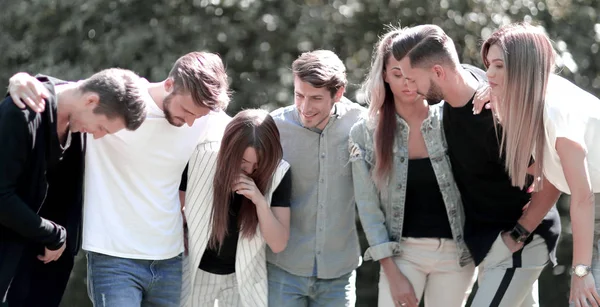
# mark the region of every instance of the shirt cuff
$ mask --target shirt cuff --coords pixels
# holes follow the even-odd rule
[[[397,242],[387,242],[381,244],[369,247],[365,252],[364,257],[365,261],[371,260],[376,261],[397,255],[400,251],[400,244]]]
[[[66,230],[64,227],[53,222],[50,222],[52,225],[54,229],[54,234],[56,238],[56,240],[51,244],[46,245],[46,249],[53,251],[60,249],[63,245],[64,244],[66,244],[66,237],[67,235]]]

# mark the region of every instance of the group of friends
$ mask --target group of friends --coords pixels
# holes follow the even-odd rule
[[[481,55],[486,71],[461,63],[452,39],[437,25],[422,25],[401,29],[391,28],[375,45],[371,69],[362,86],[368,109],[345,98],[346,67],[335,53],[323,49],[301,54],[292,64],[295,104],[272,111],[246,109],[231,118],[224,113],[231,98],[226,71],[220,56],[207,52],[190,52],[177,60],[165,81],[152,83],[125,69],[108,68],[82,81],[69,82],[42,75],[17,74],[10,79],[9,93],[0,106],[0,296],[5,307],[59,305],[69,279],[75,256],[81,248],[86,253],[88,296],[95,306],[121,307],[158,306],[260,306],[354,306],[356,299],[356,270],[362,260],[355,221],[357,212],[369,244],[363,259],[380,262],[378,306],[415,307],[464,306],[475,279],[479,284],[470,306],[538,307],[537,280],[546,264],[556,264],[555,252],[561,227],[555,204],[561,193],[569,194],[574,246],[570,302],[574,306],[600,306],[595,279],[600,278],[600,210],[594,193],[600,193],[600,100],[555,73],[556,54],[543,28],[517,22],[498,29],[482,44]]]

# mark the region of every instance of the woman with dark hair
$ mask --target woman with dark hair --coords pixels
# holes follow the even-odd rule
[[[382,37],[376,48],[370,73],[363,85],[363,91],[369,104],[369,116],[359,121],[352,127],[350,135],[350,150],[356,201],[362,225],[370,246],[365,253],[365,260],[379,261],[381,265],[378,307],[417,307],[423,295],[426,306],[446,306],[459,307],[464,305],[474,272],[474,265],[463,239],[464,214],[460,194],[452,175],[442,125],[442,104],[430,106],[416,91],[410,90],[399,66],[399,62],[392,56],[392,42],[402,31],[393,29]]]
[[[285,249],[289,235],[291,180],[288,163],[282,160],[282,150],[279,131],[268,112],[261,110],[246,110],[237,114],[227,126],[221,142],[210,140],[199,145],[190,162],[184,211],[189,231],[188,238],[189,254],[184,263],[182,298],[182,306],[213,306],[217,299],[220,306],[267,306],[267,281],[265,251],[265,242],[275,254]]]

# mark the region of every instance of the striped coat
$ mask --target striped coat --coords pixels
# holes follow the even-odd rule
[[[210,220],[213,200],[213,191],[212,186],[216,168],[217,156],[220,144],[219,142],[207,142],[199,145],[190,160],[189,165],[188,182],[185,203],[185,214],[188,226],[188,256],[183,259],[183,276],[181,305],[187,307],[201,307],[193,306],[192,299],[194,295],[194,285],[197,271],[202,257],[207,246],[212,225]],[[265,251],[265,242],[259,228],[253,239],[240,237],[238,241],[235,268],[239,294],[243,306],[248,307],[268,306],[268,290]],[[269,204],[273,192],[278,185],[289,168],[289,164],[282,160],[274,174],[266,199]]]

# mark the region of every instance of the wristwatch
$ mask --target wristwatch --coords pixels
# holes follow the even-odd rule
[[[591,267],[586,265],[580,264],[579,264],[572,267],[571,273],[574,274],[579,277],[584,277],[591,272]]]
[[[530,235],[531,233],[524,228],[521,224],[517,223],[511,231],[510,233],[510,237],[517,243],[521,243],[525,242]]]

